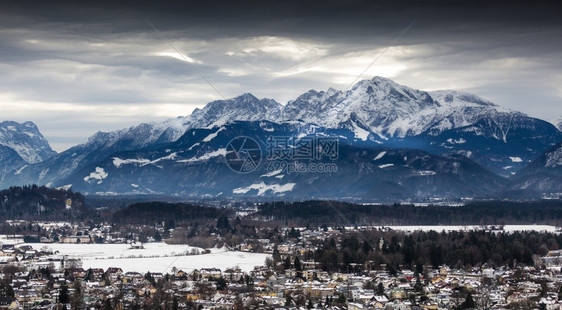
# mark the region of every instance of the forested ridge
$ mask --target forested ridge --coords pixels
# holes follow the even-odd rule
[[[0,219],[6,220],[11,219],[42,220],[67,219],[71,219],[71,216],[86,210],[84,195],[68,190],[48,188],[44,186],[30,185],[29,186],[13,187],[0,191]],[[68,201],[70,204],[70,209],[65,208]]]
[[[220,215],[225,213],[223,209],[180,203],[152,202],[144,202],[142,203],[135,203],[113,213],[111,218],[113,223],[132,224],[150,224],[173,221],[175,222],[190,221],[208,219],[216,219]]]
[[[405,268],[413,270],[425,266],[437,267],[445,264],[451,267],[460,268],[466,268],[487,265],[491,267],[508,266],[512,267],[519,264],[531,266],[541,263],[538,257],[546,255],[550,250],[558,250],[562,241],[562,236],[558,234],[534,232],[501,233],[485,231],[454,232],[418,231],[411,233],[374,229],[360,232],[347,232],[337,239],[332,238],[326,239],[304,255],[303,259],[320,262],[320,267],[327,271],[344,271],[351,266],[363,269],[366,263],[376,267],[384,263],[391,272]]]
[[[278,221],[300,225],[312,224],[317,225],[325,224],[340,225],[491,225],[514,224],[533,224],[537,223],[562,226],[562,201],[554,200],[552,201],[518,202],[498,201],[475,202],[460,206],[449,206],[435,205],[421,206],[396,204],[392,205],[367,205],[333,201],[308,201],[287,203],[283,202],[274,202],[261,204],[258,209],[257,215],[273,221]]]
[[[336,226],[363,225],[389,226],[394,225],[494,225],[517,224],[543,224],[562,226],[562,200],[548,200],[525,202],[499,201],[488,201],[472,202],[461,206],[397,204],[390,205],[372,204],[359,204],[347,202],[311,200],[296,202],[269,202],[257,204],[257,212],[249,214],[249,218],[280,224],[297,226],[322,225]],[[96,209],[89,206],[88,199],[81,194],[70,190],[54,189],[43,186],[31,185],[19,187],[13,187],[0,191],[0,220],[16,219],[33,220],[67,220],[71,219],[90,220],[107,220],[119,224],[151,224],[157,222],[174,220],[180,222],[216,219],[221,214],[231,218],[237,207],[228,207],[220,208],[205,206],[201,203],[165,202],[161,201],[137,202],[131,197],[119,203],[127,203],[118,209],[103,207],[103,200],[96,200]],[[66,209],[67,200],[71,202],[71,209]],[[231,205],[226,200],[223,205]]]

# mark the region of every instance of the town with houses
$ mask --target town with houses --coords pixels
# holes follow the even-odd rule
[[[85,224],[76,225],[64,222],[44,223],[40,222],[8,221],[6,225],[20,225],[37,226],[51,234],[32,243],[24,243],[24,235],[2,235],[0,257],[0,309],[348,309],[352,310],[369,309],[560,309],[562,281],[562,251],[554,250],[536,259],[535,266],[516,265],[491,267],[484,265],[467,269],[456,269],[446,265],[436,266],[417,266],[414,270],[403,267],[393,271],[383,263],[349,264],[347,273],[322,270],[319,262],[305,259],[312,244],[331,238],[339,241],[342,233],[339,229],[301,228],[298,238],[288,238],[282,242],[274,243],[268,239],[244,240],[229,251],[258,252],[269,254],[264,262],[250,270],[243,270],[236,267],[221,269],[210,266],[200,269],[182,270],[172,266],[166,273],[125,271],[119,266],[105,268],[84,268],[81,260],[69,258],[49,250],[48,244],[59,243],[81,244],[90,243],[122,243],[139,250],[148,243],[167,241],[150,238],[141,242],[136,234],[124,235],[110,225],[89,226]],[[382,238],[374,246],[374,252],[382,249],[387,241]],[[194,255],[208,255],[209,250],[190,253]],[[164,226],[160,225],[155,229],[165,236]],[[288,228],[282,234],[291,234]]]

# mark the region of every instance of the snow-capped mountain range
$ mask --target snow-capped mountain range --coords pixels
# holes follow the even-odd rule
[[[280,124],[266,121],[234,121],[219,127],[196,129],[190,129],[177,141],[148,149],[114,153],[102,161],[94,163],[59,181],[55,186],[72,185],[73,189],[87,193],[161,193],[192,197],[236,197],[253,196],[257,197],[282,196],[305,199],[326,198],[361,197],[380,200],[399,199],[429,199],[433,197],[467,197],[495,192],[506,184],[505,180],[462,156],[441,157],[418,150],[376,148],[355,145],[354,133],[346,129],[328,129],[309,124],[294,122]],[[266,150],[268,137],[272,131],[279,136],[291,136],[298,132],[308,137],[339,137],[340,144],[337,159],[321,158],[313,162],[337,166],[337,170],[332,173],[291,173],[269,165],[276,161],[268,160],[264,152],[258,167],[248,173],[236,173],[226,166],[224,156],[228,155],[228,143],[238,136],[250,136],[256,140],[262,150]]]
[[[445,130],[466,126],[473,123],[483,115],[491,113],[504,112],[501,108],[483,99],[471,94],[455,91],[444,91],[426,92],[412,89],[398,84],[391,80],[377,76],[371,80],[365,80],[356,84],[347,92],[332,90],[317,92],[312,90],[289,102],[283,110],[283,120],[293,120],[300,119],[330,128],[337,128],[340,124],[354,115],[371,132],[384,139],[393,138],[403,138],[407,136],[414,136],[430,130],[437,134]]]
[[[485,168],[470,168],[481,173],[487,169],[500,176],[509,178],[562,140],[562,133],[550,123],[505,109],[475,95],[457,91],[439,91],[425,92],[400,85],[386,78],[376,77],[370,80],[360,81],[347,91],[340,91],[331,88],[325,91],[310,90],[284,106],[272,99],[259,99],[248,93],[231,99],[214,101],[188,115],[158,123],[146,123],[113,132],[98,132],[85,143],[58,154],[52,151],[33,123],[4,122],[0,129],[0,144],[7,149],[0,151],[0,160],[7,163],[1,171],[0,186],[35,183],[57,186],[72,180],[74,187],[91,192],[126,192],[132,183],[143,189],[142,172],[132,171],[117,177],[121,180],[108,187],[100,186],[106,178],[103,163],[112,163],[117,154],[127,153],[126,163],[146,163],[135,167],[144,171],[155,166],[148,163],[160,158],[165,162],[177,157],[185,163],[209,153],[224,158],[225,139],[237,135],[258,136],[264,139],[269,135],[285,134],[297,137],[320,133],[338,137],[342,143],[351,147],[350,154],[369,149],[385,150],[418,149],[430,156],[462,157]],[[419,184],[408,183],[413,187],[404,190],[419,198]],[[353,162],[364,170],[370,159],[354,158]],[[382,177],[368,172],[357,187],[361,187],[368,179]],[[213,136],[197,136],[203,130],[213,130]],[[211,169],[217,177],[223,176],[222,167]],[[466,191],[453,190],[449,192],[478,194],[476,190]],[[311,184],[312,180],[300,175],[300,182]],[[164,186],[165,192],[172,193],[179,188]],[[180,147],[186,148],[185,155],[190,157],[181,159]],[[435,181],[433,176],[446,171],[427,172],[433,179],[430,183]],[[502,182],[493,181],[486,192]],[[340,162],[347,167],[346,173],[354,173],[352,167]],[[132,181],[127,175],[136,174],[140,177]],[[157,178],[158,173],[150,172],[150,178]],[[146,193],[158,190],[145,187]],[[18,154],[22,160],[18,160],[10,150]],[[462,188],[463,180],[455,183]],[[175,148],[176,152],[163,152]],[[117,169],[110,178],[121,171]],[[476,167],[470,163],[465,167]],[[163,176],[170,171],[160,172]]]
[[[24,160],[31,165],[48,159],[55,155],[57,153],[52,150],[47,141],[40,132],[36,125],[29,121],[22,124],[11,121],[0,122],[0,144],[13,150]]]
[[[286,121],[295,121],[299,120],[328,128],[337,128],[354,116],[372,134],[384,139],[418,135],[431,129],[433,133],[439,133],[445,130],[466,126],[474,123],[483,116],[498,113],[513,113],[475,95],[457,91],[440,91],[426,92],[412,89],[382,77],[374,77],[373,79],[360,81],[347,91],[339,91],[331,88],[326,91],[310,90],[284,106],[272,99],[259,99],[248,93],[232,99],[212,101],[202,109],[196,109],[191,115],[176,119],[177,123],[182,125],[181,129],[198,128],[221,125],[229,121],[249,121],[266,120],[279,123]]]

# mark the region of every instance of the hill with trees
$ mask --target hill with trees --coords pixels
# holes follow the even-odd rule
[[[326,224],[332,225],[468,225],[532,224],[537,223],[548,224],[558,226],[562,226],[562,201],[552,199],[552,201],[518,202],[493,201],[487,202],[475,202],[460,206],[431,205],[427,206],[403,205],[398,204],[390,205],[369,205],[332,201],[277,202],[265,203],[260,206],[256,215],[269,220],[290,223],[296,225],[305,225],[309,224],[318,225]]]
[[[127,224],[151,224],[165,222],[172,222],[176,223],[203,220],[217,219],[220,215],[226,212],[222,209],[208,207],[198,206],[190,204],[178,203],[154,202],[143,202],[141,203],[135,203],[128,206],[113,213],[112,220],[114,223]]]
[[[85,199],[82,194],[73,192],[69,190],[57,189],[49,188],[44,186],[30,185],[29,186],[13,187],[0,191],[0,219],[5,220],[11,219],[34,220],[67,220],[83,213],[86,209]]]

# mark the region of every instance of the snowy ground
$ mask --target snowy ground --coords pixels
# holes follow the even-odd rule
[[[428,225],[424,226],[422,225],[420,226],[379,226],[374,228],[388,228],[394,230],[410,232],[415,231],[429,231],[433,230],[438,232],[445,231],[462,231],[481,230],[485,230],[486,228],[482,226],[476,225]],[[549,225],[503,225],[503,232],[526,231],[551,232],[556,232],[556,227]]]
[[[185,245],[171,245],[164,243],[147,243],[143,244],[144,249],[131,249],[129,244],[63,244],[59,243],[43,244],[32,243],[31,246],[38,250],[45,247],[50,251],[72,258],[79,258],[84,260],[93,259],[125,258],[140,257],[173,256],[190,253],[192,249],[202,251],[204,249],[192,247]]]
[[[185,271],[191,271],[195,269],[208,268],[214,267],[223,270],[233,267],[240,267],[241,270],[248,272],[253,270],[254,266],[260,266],[264,265],[267,254],[239,252],[235,251],[224,251],[220,250],[209,254],[185,256],[155,257],[157,258],[144,258],[102,259],[93,259],[83,260],[83,268],[101,268],[106,269],[109,267],[118,267],[122,268],[124,272],[133,271],[144,273],[148,271],[155,272],[169,272],[173,267]]]
[[[10,238],[6,235],[0,235],[0,244],[18,244],[23,243],[23,238]]]
[[[73,258],[78,258],[82,260],[84,268],[98,268],[121,267],[124,272],[133,271],[144,273],[148,271],[155,272],[169,272],[174,267],[186,271],[197,269],[214,267],[223,270],[232,267],[239,267],[244,271],[250,271],[256,266],[264,265],[267,254],[230,251],[223,249],[212,249],[210,254],[188,255],[194,250],[203,251],[203,249],[182,245],[170,245],[163,243],[144,243],[144,249],[131,249],[129,244],[39,244],[29,244],[38,250],[46,248],[58,254]],[[417,231],[459,231],[482,230],[485,228],[477,225],[469,225],[443,226],[435,225],[433,226],[384,226],[384,228],[408,232]],[[548,225],[503,225],[504,232],[525,231],[535,231],[556,232],[556,227]],[[24,240],[18,239],[9,239],[4,235],[0,235],[0,244],[18,244]]]
[[[203,249],[184,245],[170,245],[163,243],[143,243],[144,249],[130,249],[130,244],[55,244],[28,244],[38,249],[45,247],[58,255],[62,255],[71,258],[82,259],[83,268],[96,268],[121,267],[124,272],[133,271],[144,273],[148,271],[155,272],[169,272],[174,267],[186,271],[197,269],[214,267],[222,270],[237,266],[246,271],[250,271],[256,266],[264,265],[267,254],[251,253],[231,251],[224,249],[211,249],[211,254],[189,255],[193,249],[203,253]]]

